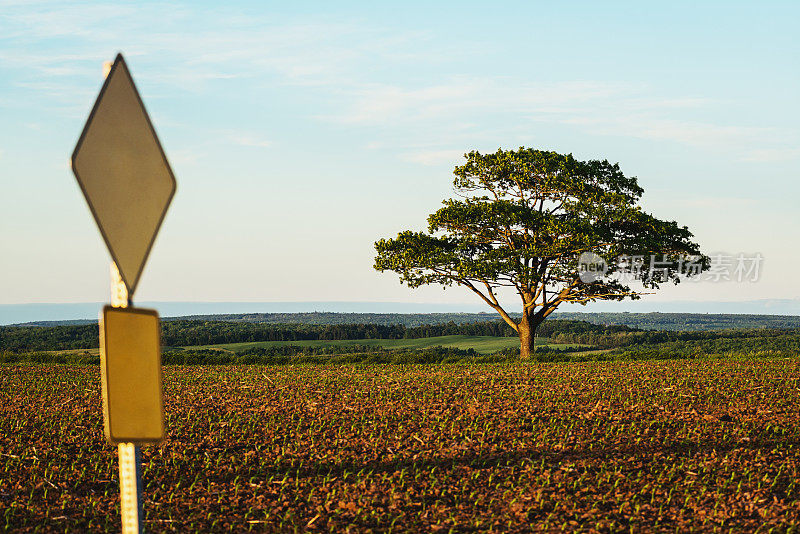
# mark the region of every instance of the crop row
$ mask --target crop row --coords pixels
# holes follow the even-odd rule
[[[142,450],[147,528],[154,532],[217,531],[355,531],[483,530],[516,531],[561,529],[606,532],[625,530],[671,531],[793,530],[800,522],[800,434],[797,409],[800,398],[800,362],[791,358],[748,361],[666,361],[515,365],[166,367],[165,388],[169,438],[163,445]],[[17,532],[118,531],[118,485],[114,449],[103,442],[98,372],[95,367],[8,366],[0,368],[0,526]]]

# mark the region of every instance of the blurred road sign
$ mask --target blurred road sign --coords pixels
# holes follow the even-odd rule
[[[72,169],[93,214],[105,242],[131,297],[134,292],[154,240],[176,188],[176,181],[123,57],[118,54],[106,79],[72,155]]]
[[[100,332],[101,370],[106,438],[112,443],[152,443],[161,441],[164,436],[164,422],[160,352],[160,326],[158,313],[154,310],[105,306],[101,315]]]

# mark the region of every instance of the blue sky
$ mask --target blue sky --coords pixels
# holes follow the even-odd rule
[[[796,29],[800,6],[797,2],[674,2],[646,6],[641,2],[582,3],[352,2],[156,3],[0,2],[0,274],[0,304],[108,300],[108,256],[67,163],[102,81],[102,64],[123,51],[178,179],[178,191],[139,285],[138,299],[189,301],[331,301],[474,302],[473,296],[456,289],[407,289],[393,276],[372,270],[373,242],[407,228],[423,229],[426,216],[451,194],[452,170],[466,151],[528,146],[616,161],[645,188],[644,207],[657,215],[688,225],[707,252],[761,253],[765,259],[758,283],[684,283],[648,298],[659,300],[736,300],[800,297],[797,200],[800,195],[800,75]]]

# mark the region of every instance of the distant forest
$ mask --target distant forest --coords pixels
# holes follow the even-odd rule
[[[408,327],[401,324],[388,325],[370,324],[273,324],[266,323],[190,320],[162,321],[162,344],[166,347],[174,347],[268,341],[383,339],[412,339],[456,335],[512,337],[517,335],[509,326],[500,321],[490,321],[458,324],[454,322]],[[14,352],[27,351],[88,349],[98,347],[98,324],[40,327],[28,327],[12,326],[0,327],[0,349]],[[556,334],[569,335],[581,335],[592,334],[600,337],[634,331],[630,327],[617,325],[609,326],[597,325],[582,321],[550,320],[541,325],[538,332],[538,336],[549,337]]]
[[[337,325],[348,324],[415,327],[429,325],[479,323],[500,321],[493,313],[438,313],[420,314],[309,312],[305,313],[264,313],[201,315],[162,318],[162,321],[240,322],[287,325]],[[622,325],[645,330],[701,330],[773,328],[800,328],[800,316],[780,315],[669,313],[607,313],[555,312],[550,319],[582,321],[600,325]],[[87,325],[96,324],[96,320],[74,320],[70,321],[40,321],[10,326],[34,326],[41,327]],[[510,314],[515,318],[519,318],[518,314]]]
[[[625,325],[635,328],[646,330],[670,330],[674,331],[697,330],[747,329],[767,328],[772,329],[787,329],[800,328],[800,316],[744,314],[708,314],[686,313],[593,313],[571,312],[556,312],[552,317],[560,319],[583,321],[595,324],[608,325]]]
[[[165,348],[203,345],[271,341],[382,339],[413,339],[456,335],[513,337],[517,334],[501,320],[485,320],[493,316],[486,314],[358,314],[309,313],[305,314],[253,314],[216,316],[227,320],[193,319],[165,319],[162,323],[162,342]],[[537,336],[550,338],[552,342],[582,344],[608,348],[628,347],[639,344],[710,340],[719,338],[732,339],[751,338],[756,330],[759,338],[771,338],[780,332],[800,328],[800,318],[788,316],[690,314],[629,314],[625,313],[571,314],[564,313],[555,315],[540,326]],[[98,328],[96,323],[82,325],[34,326],[0,326],[0,351],[36,351],[90,349],[98,347]],[[379,322],[351,323],[354,319],[369,319]],[[293,322],[275,323],[279,319]]]
[[[800,316],[741,314],[657,313],[605,313],[557,312],[551,316],[551,320],[566,320],[583,321],[600,325],[622,325],[645,330],[711,330],[741,328],[800,328]],[[458,324],[496,321],[498,317],[491,313],[442,313],[420,314],[362,313],[309,312],[311,313],[274,313],[234,314],[180,317],[175,320],[191,320],[264,323],[273,324],[351,324],[402,325],[406,327],[446,324],[452,322]],[[511,314],[516,319],[520,318],[518,314]]]
[[[443,336],[479,336],[512,337],[517,335],[509,326],[487,314],[441,314],[419,315],[381,314],[381,320],[400,321],[393,323],[351,323],[355,318],[372,319],[373,314],[270,314],[269,319],[300,319],[308,322],[278,323],[256,320],[266,315],[224,316],[229,320],[190,319],[169,319],[162,321],[163,363],[168,364],[218,364],[241,363],[281,364],[294,363],[417,363],[514,361],[519,358],[519,348],[509,348],[490,355],[479,354],[472,348],[432,347],[421,349],[386,349],[365,343],[346,347],[331,345],[313,347],[290,343],[311,340],[325,341],[429,338]],[[559,314],[541,324],[537,334],[551,344],[537,348],[535,360],[545,362],[568,361],[740,357],[797,357],[800,353],[800,318],[782,316],[680,314]],[[0,326],[0,363],[28,362],[98,364],[99,356],[79,351],[98,348],[98,325],[94,323],[79,325],[35,326]],[[244,347],[222,352],[205,348],[180,348],[206,345],[259,342],[264,341],[291,342],[280,346]],[[78,351],[73,353],[49,352],[44,351]],[[586,320],[567,319],[563,317],[579,317]],[[426,318],[432,322],[417,324]]]

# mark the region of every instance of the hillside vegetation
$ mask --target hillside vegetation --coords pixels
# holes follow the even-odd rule
[[[445,336],[471,336],[516,337],[512,329],[500,321],[488,321],[477,323],[459,323],[432,324],[413,327],[407,327],[401,324],[388,325],[372,324],[282,324],[189,320],[162,321],[162,344],[166,347],[177,347],[277,341],[392,339],[415,339]],[[90,349],[98,347],[98,324],[46,327],[28,327],[14,326],[0,327],[0,350],[15,351],[37,351]],[[581,334],[590,332],[603,335],[632,331],[630,327],[596,325],[580,321],[551,320],[543,324],[538,333],[541,337],[548,337],[555,332]]]
[[[277,364],[499,362],[519,360],[519,347],[515,332],[499,321],[433,324],[416,326],[369,324],[277,324],[236,321],[175,320],[162,322],[163,363],[168,364]],[[800,329],[761,328],[714,330],[644,330],[625,325],[600,325],[585,321],[550,319],[540,327],[534,361],[581,361],[750,357],[797,357],[800,353]],[[95,364],[99,362],[97,324],[42,327],[0,327],[0,363],[26,362]]]

